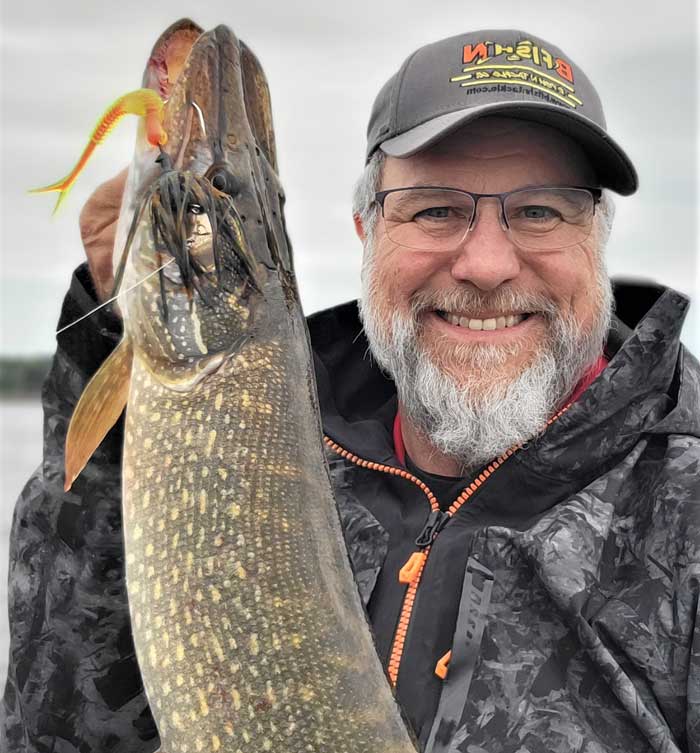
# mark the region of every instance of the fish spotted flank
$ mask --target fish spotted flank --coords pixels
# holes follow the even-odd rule
[[[163,125],[169,137],[157,176],[144,165],[155,155],[151,146],[137,152],[121,227],[128,227],[128,258],[122,283],[125,289],[150,276],[122,299],[126,341],[133,352],[123,460],[123,506],[128,589],[134,639],[142,676],[164,751],[312,751],[409,753],[414,750],[378,661],[347,558],[324,459],[307,332],[298,299],[283,218],[283,195],[267,138],[256,138],[248,121],[271,122],[246,113],[266,105],[259,92],[244,92],[240,43],[228,28],[219,27],[199,37],[166,103]]]

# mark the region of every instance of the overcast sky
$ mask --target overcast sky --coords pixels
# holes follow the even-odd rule
[[[608,253],[610,274],[651,278],[685,292],[700,302],[697,226],[698,123],[697,21],[695,0],[609,0],[521,2],[408,1],[294,2],[211,0],[207,2],[44,2],[2,2],[2,153],[0,280],[0,354],[52,353],[54,324],[72,270],[83,258],[77,225],[78,211],[93,188],[129,161],[133,148],[134,122],[123,122],[95,156],[56,218],[50,218],[56,196],[28,196],[25,189],[54,181],[66,174],[80,153],[98,116],[116,97],[139,86],[147,55],[158,34],[179,17],[188,16],[206,28],[225,22],[252,47],[264,66],[271,89],[281,175],[287,194],[287,224],[294,247],[302,297],[307,313],[357,296],[361,248],[353,233],[350,210],[351,188],[362,167],[366,121],[377,90],[414,48],[439,38],[481,28],[520,28],[552,41],[587,72],[601,95],[611,133],[636,163],[642,185],[636,196],[617,199],[617,218]],[[695,353],[700,353],[700,305],[693,305],[683,338]]]

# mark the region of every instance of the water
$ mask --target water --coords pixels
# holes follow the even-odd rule
[[[16,500],[25,483],[42,460],[42,424],[43,418],[39,396],[34,399],[18,400],[0,400],[0,697],[4,691],[6,677],[9,646],[9,630],[7,608],[7,584],[9,557],[9,540],[13,513]]]

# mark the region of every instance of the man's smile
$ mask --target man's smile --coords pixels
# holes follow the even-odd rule
[[[532,329],[543,324],[543,317],[541,313],[526,312],[499,313],[493,312],[479,312],[479,316],[464,312],[448,312],[440,310],[431,310],[424,313],[424,321],[427,326],[432,326],[444,334],[470,342],[485,342],[506,341],[526,334]]]
[[[526,319],[529,314],[524,312],[510,313],[484,313],[477,317],[464,312],[459,312],[441,311],[439,310],[435,312],[446,321],[452,325],[473,330],[494,330],[508,328],[515,326],[519,324]]]

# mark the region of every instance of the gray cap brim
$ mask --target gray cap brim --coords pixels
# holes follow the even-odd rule
[[[408,157],[430,146],[464,125],[487,115],[501,114],[518,119],[540,123],[553,127],[567,135],[580,144],[597,173],[600,185],[623,195],[630,195],[638,189],[638,177],[632,162],[621,148],[604,130],[587,118],[575,112],[556,108],[548,104],[513,102],[496,102],[454,111],[438,116],[380,144],[381,150],[386,154],[397,158]]]

